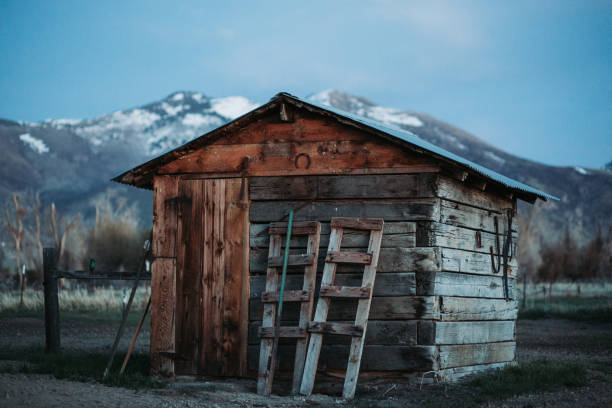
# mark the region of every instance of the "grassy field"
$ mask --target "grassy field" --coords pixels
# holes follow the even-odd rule
[[[522,293],[519,291],[519,318],[526,319],[560,318],[578,321],[607,323],[612,321],[612,285],[608,284],[592,283],[580,285],[580,296],[576,292],[576,284],[562,283],[553,284],[552,295],[548,293],[548,284],[528,285],[527,300],[523,308]]]
[[[522,361],[516,365],[470,378],[458,384],[449,384],[428,389],[427,397],[419,401],[425,406],[445,406],[449,393],[459,395],[453,403],[462,402],[458,406],[477,406],[481,404],[548,392],[563,392],[569,390],[578,390],[595,383],[604,384],[612,383],[612,362],[607,358],[575,358],[575,353],[612,349],[612,337],[607,331],[593,336],[581,336],[579,345],[574,341],[564,344],[555,337],[545,342],[532,344],[541,340],[535,335],[531,340],[530,347],[540,348],[546,352],[551,344],[557,350],[568,349],[556,359],[556,354],[546,357],[538,356],[528,361]],[[39,348],[21,346],[8,350],[0,350],[0,372],[12,372],[49,374],[59,379],[89,382],[93,381],[111,386],[139,389],[163,388],[165,384],[148,377],[149,360],[146,352],[136,353],[130,361],[126,375],[119,377],[115,371],[107,378],[101,377],[108,355],[104,350],[81,351],[67,350],[55,355],[47,355]],[[612,287],[599,285],[581,287],[581,296],[568,295],[568,286],[559,284],[559,288],[553,292],[553,296],[544,295],[537,286],[529,294],[526,307],[520,310],[519,319],[568,319],[574,322],[583,322],[600,330],[612,322]],[[124,291],[115,289],[99,289],[89,295],[86,290],[60,290],[61,322],[88,322],[90,327],[100,327],[100,323],[110,323],[110,336],[115,332],[115,322],[120,321],[123,307]],[[43,317],[44,308],[41,292],[27,291],[24,304],[20,308],[18,292],[0,292],[0,318]],[[144,307],[148,294],[139,288],[129,322],[135,325]],[[378,401],[365,395],[355,406],[391,406],[388,401]],[[518,339],[519,354],[526,343],[523,336]]]
[[[124,291],[119,289],[107,288],[99,288],[90,294],[84,289],[59,290],[60,317],[62,321],[86,321],[117,322],[121,320],[124,304],[129,296],[129,290]],[[44,317],[44,300],[42,291],[27,290],[24,295],[24,303],[20,306],[20,295],[19,291],[0,292],[0,317]],[[144,310],[149,295],[144,289],[138,288],[130,312],[140,312]],[[128,322],[138,322],[140,313],[130,313]]]

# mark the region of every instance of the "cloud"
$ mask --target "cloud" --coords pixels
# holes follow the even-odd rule
[[[453,1],[415,1],[377,0],[369,11],[376,17],[396,23],[402,21],[427,38],[439,40],[458,48],[476,48],[481,46],[485,37],[482,32],[476,15],[467,8],[465,2]]]

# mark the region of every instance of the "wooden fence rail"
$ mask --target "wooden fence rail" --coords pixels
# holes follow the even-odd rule
[[[44,285],[45,332],[46,348],[46,352],[51,353],[57,353],[61,347],[60,336],[60,326],[58,290],[58,278],[75,279],[95,279],[118,280],[151,280],[151,273],[143,274],[138,277],[136,273],[112,272],[99,273],[93,274],[85,271],[61,270],[57,270],[57,252],[56,248],[43,248]]]

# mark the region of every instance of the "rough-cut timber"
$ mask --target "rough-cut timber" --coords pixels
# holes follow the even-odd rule
[[[151,341],[150,345],[151,365],[151,373],[155,375],[170,376],[174,374],[175,346],[175,319],[176,263],[175,259],[156,258],[152,265],[151,302],[157,306],[151,310]]]
[[[361,371],[388,372],[400,371],[450,380],[515,362],[516,280],[520,275],[517,257],[518,223],[514,215],[508,254],[504,254],[508,214],[516,210],[517,197],[532,202],[545,194],[472,167],[417,142],[411,144],[394,133],[281,94],[266,105],[202,137],[120,176],[117,180],[153,190],[153,249],[151,347],[151,373],[162,375],[201,374],[215,376],[257,375],[262,337],[263,351],[276,332],[268,319],[278,300],[278,290],[266,289],[266,269],[281,266],[284,242],[279,242],[270,260],[271,234],[282,234],[282,224],[293,209],[296,231],[290,242],[291,247],[280,333],[280,373],[295,370],[293,389],[301,375],[299,358],[294,360],[294,348],[308,335],[325,333],[320,344],[320,370],[344,370],[352,339],[364,332]],[[384,220],[375,284],[363,287],[360,271],[374,260],[368,250],[370,229],[382,226],[352,219]],[[312,293],[319,300],[334,302],[325,321],[311,326],[312,310],[301,307]],[[340,245],[346,252],[327,249],[333,239],[331,218],[344,218]],[[318,256],[305,254],[312,243],[301,234],[312,233],[312,222],[320,222]],[[359,302],[372,296],[367,326],[353,321]],[[333,284],[321,280],[325,260],[336,268]],[[303,273],[305,267],[317,272],[305,288]],[[503,258],[507,258],[508,280],[501,274]],[[504,285],[509,287],[509,299],[505,298]]]

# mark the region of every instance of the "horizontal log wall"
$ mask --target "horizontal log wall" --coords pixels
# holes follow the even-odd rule
[[[444,380],[457,379],[481,370],[500,367],[515,360],[515,323],[517,316],[517,303],[514,297],[518,268],[516,244],[518,240],[518,226],[515,218],[512,225],[512,244],[508,266],[510,301],[504,298],[503,266],[496,272],[492,264],[490,254],[491,248],[495,255],[495,265],[502,264],[497,256],[502,251],[507,229],[507,211],[516,205],[512,200],[482,191],[448,177],[440,176],[436,195],[440,198],[440,218],[433,222],[417,221],[415,247],[431,247],[438,250],[440,267],[438,271],[430,273],[425,280],[429,293],[436,295],[439,318],[429,323],[421,322],[421,344],[438,345],[439,369],[438,378]],[[494,224],[497,217],[497,232]],[[419,287],[419,277],[417,273],[416,278]]]
[[[366,371],[391,370],[425,371],[440,369],[440,376],[464,375],[473,369],[493,367],[514,360],[516,302],[503,299],[503,278],[491,266],[490,247],[496,256],[501,252],[507,224],[506,209],[513,206],[513,201],[476,190],[452,179],[436,174],[286,177],[255,177],[251,179],[250,252],[251,294],[249,324],[249,365],[256,364],[258,343],[257,331],[261,323],[262,305],[260,296],[264,286],[269,240],[267,229],[269,222],[281,220],[293,208],[296,220],[320,220],[323,224],[317,270],[322,270],[329,238],[329,221],[333,216],[385,218],[385,226],[366,339],[362,369]],[[322,366],[345,368],[343,354],[349,340],[342,336],[325,336]],[[357,301],[335,300],[330,310],[329,321],[347,322],[354,318]],[[358,285],[361,269],[354,266],[338,265],[337,284]],[[346,231],[342,247],[361,250],[367,246],[367,235],[354,231]],[[287,283],[287,290],[300,288],[302,269],[290,268]],[[294,325],[298,315],[298,305],[286,304],[283,315],[287,325]],[[509,263],[509,286],[512,294],[518,270],[517,259],[513,256]],[[375,346],[392,360],[384,364],[368,355]],[[305,239],[295,238],[291,241],[292,253],[303,253]],[[427,349],[426,358],[418,365],[406,359],[406,355],[418,355]],[[518,227],[516,221],[512,225],[512,235],[516,243]],[[291,340],[280,342],[290,351]],[[498,226],[497,237],[494,230],[496,216]]]
[[[416,272],[439,270],[442,257],[437,247],[416,248],[417,221],[439,221],[439,200],[436,196],[436,174],[425,174],[286,177],[252,177],[250,181],[250,255],[251,291],[249,337],[249,367],[257,367],[259,340],[258,335],[263,309],[261,294],[264,289],[269,244],[268,227],[270,222],[282,220],[292,208],[295,212],[294,220],[316,220],[322,222],[322,229],[318,263],[318,271],[322,271],[329,241],[331,217],[379,217],[385,220],[381,250],[373,293],[362,363],[362,371],[430,371],[438,362],[436,345],[419,345],[419,319],[433,320],[439,318],[439,308],[433,296],[418,296]],[[319,368],[346,369],[350,340],[349,336],[325,335]],[[327,320],[338,322],[349,322],[355,319],[357,300],[334,299]],[[360,287],[363,266],[339,264],[335,284]],[[345,230],[341,247],[356,251],[366,251],[370,234],[365,231]],[[286,290],[301,289],[303,268],[289,268],[286,286]],[[298,304],[287,303],[283,307],[284,325],[296,325],[299,311]],[[292,361],[291,352],[295,340],[281,339],[281,368]],[[302,236],[291,239],[291,253],[297,254],[305,252],[306,241]],[[317,283],[317,297],[321,277],[319,272]]]

